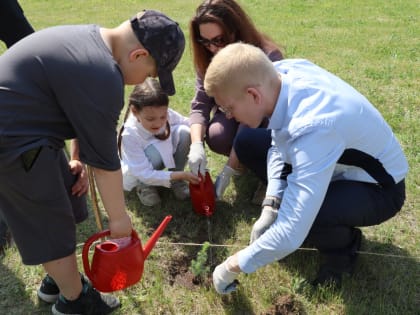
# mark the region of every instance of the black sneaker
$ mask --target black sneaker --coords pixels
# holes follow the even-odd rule
[[[92,287],[90,283],[84,282],[82,291],[80,295],[76,300],[72,301],[68,301],[60,294],[56,302],[52,308],[52,313],[56,315],[74,314],[93,315],[104,315],[110,313],[121,306],[120,302],[115,296],[102,294]]]
[[[52,278],[47,274],[42,281],[41,285],[37,292],[38,298],[47,303],[54,303],[57,301],[59,294],[59,289],[55,282],[53,278]]]

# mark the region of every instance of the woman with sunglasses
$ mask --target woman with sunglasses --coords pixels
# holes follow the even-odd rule
[[[191,144],[189,158],[189,165],[192,172],[196,174],[200,173],[204,175],[207,164],[204,148],[204,139],[211,150],[218,154],[222,154],[228,157],[227,162],[215,181],[216,197],[221,200],[232,176],[241,174],[245,166],[254,172],[265,185],[267,181],[266,168],[266,156],[271,143],[271,136],[269,131],[264,128],[252,129],[240,124],[233,118],[229,108],[219,108],[214,100],[205,93],[203,86],[203,81],[206,70],[212,58],[217,52],[228,44],[240,41],[260,47],[273,62],[284,58],[278,46],[264,34],[257,30],[250,18],[235,0],[206,0],[196,9],[196,14],[190,22],[190,38],[193,51],[193,60],[197,75],[195,96],[191,104],[190,122],[191,126]],[[260,204],[265,194],[265,186],[261,184],[252,201],[256,204]],[[265,128],[267,123],[260,125]]]

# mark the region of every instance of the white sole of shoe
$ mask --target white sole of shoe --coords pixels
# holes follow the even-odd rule
[[[38,298],[45,302],[49,304],[52,304],[56,302],[58,298],[59,294],[55,295],[49,294],[45,294],[39,290],[37,290],[37,294]]]

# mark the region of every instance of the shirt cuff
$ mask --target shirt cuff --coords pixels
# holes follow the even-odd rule
[[[279,179],[274,179],[270,178],[268,183],[266,192],[266,196],[275,196],[281,199],[283,195],[284,190],[287,184],[286,181]]]

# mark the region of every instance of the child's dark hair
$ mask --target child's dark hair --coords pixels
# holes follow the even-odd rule
[[[121,141],[125,123],[131,110],[132,105],[137,111],[141,111],[144,107],[149,106],[153,106],[157,107],[169,105],[169,98],[167,94],[162,89],[158,80],[152,78],[148,78],[141,84],[137,84],[134,88],[129,97],[129,101],[124,117],[123,122],[119,130],[117,143],[120,156],[121,156]],[[162,135],[154,136],[161,140],[164,140],[169,137],[170,133],[169,123],[167,122],[166,132]]]

